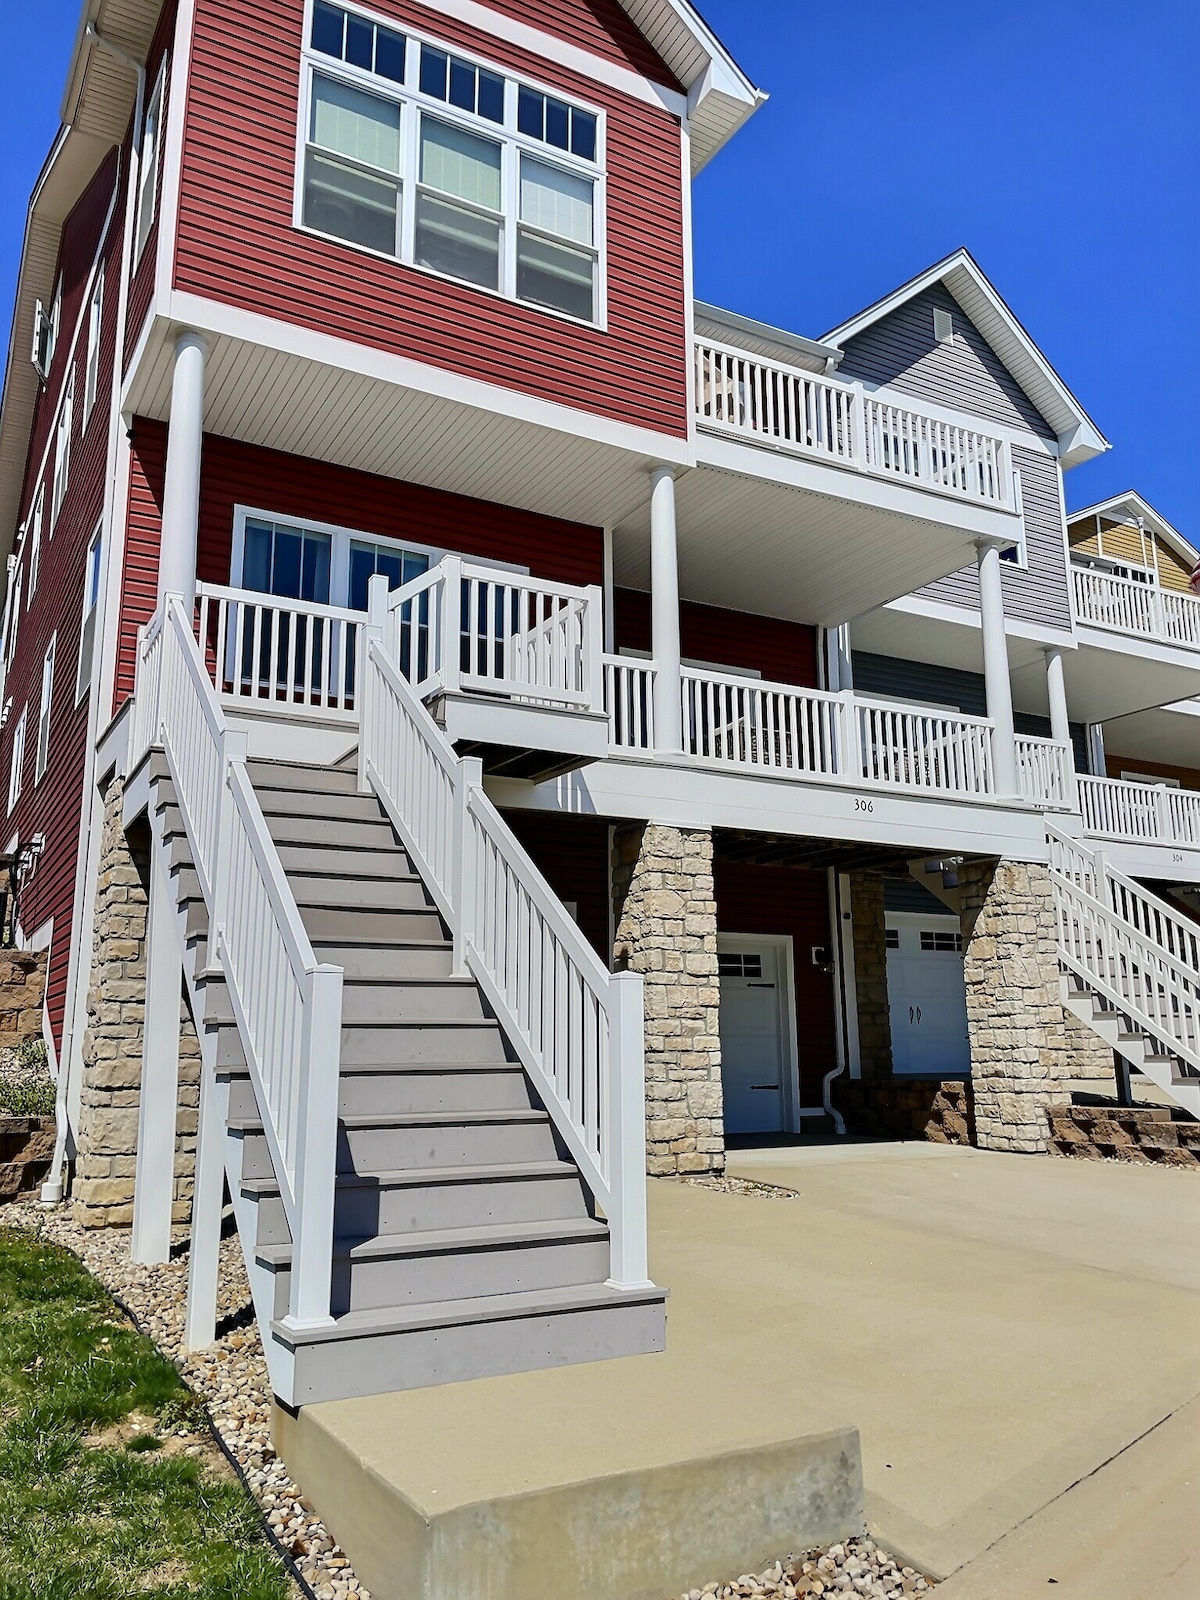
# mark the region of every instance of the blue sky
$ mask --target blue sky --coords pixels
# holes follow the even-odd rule
[[[819,5],[807,0],[702,0],[705,16],[771,100],[700,178],[695,195],[697,293],[741,312],[816,336],[960,245],[967,246],[1111,442],[1112,452],[1066,477],[1072,508],[1134,486],[1184,533],[1200,539],[1200,489],[1192,393],[1199,366],[1200,121],[1195,111],[1200,52],[1200,6],[1193,0],[911,0],[844,0]],[[27,195],[53,134],[79,7],[75,0],[0,0],[0,138],[0,320],[9,316]]]

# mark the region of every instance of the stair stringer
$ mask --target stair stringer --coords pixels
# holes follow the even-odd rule
[[[166,808],[177,803],[170,777],[151,773],[148,794],[152,843],[152,871],[167,873],[171,879],[176,913],[174,921],[188,1003],[201,1054],[201,1116],[204,1104],[203,1082],[215,1080],[219,1092],[215,1098],[222,1125],[222,1155],[227,1188],[232,1202],[239,1243],[258,1326],[266,1335],[261,1341],[274,1393],[285,1398],[292,1394],[294,1353],[268,1334],[273,1314],[274,1276],[257,1261],[257,1201],[242,1192],[242,1140],[229,1126],[228,1085],[217,1063],[219,1030],[204,1023],[207,978],[219,975],[207,969],[208,933],[206,912],[193,913],[194,904],[173,892],[185,867],[179,859],[172,865],[173,844],[164,837],[161,818]],[[196,928],[197,920],[203,921],[203,930]]]

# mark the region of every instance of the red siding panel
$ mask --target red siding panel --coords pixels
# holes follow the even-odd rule
[[[713,866],[718,933],[761,935],[791,935],[793,947],[801,1096],[804,1105],[821,1104],[822,1077],[836,1066],[836,1017],[833,979],[811,964],[812,946],[829,946],[830,932],[827,880],[824,872],[723,861],[718,857]]]
[[[646,39],[640,34],[627,14],[615,0],[484,0],[492,9],[560,38],[681,92],[682,87]]]
[[[680,132],[677,119],[406,0],[379,0],[378,11],[572,94],[603,106],[608,115],[608,329],[590,329],[356,250],[304,234],[292,226],[302,4],[294,0],[251,11],[244,0],[198,0],[187,111],[175,282],[183,289],[528,394],[679,437],[686,436],[685,316]]]
[[[610,963],[609,825],[601,819],[530,811],[507,811],[504,818],[560,899],[575,902],[577,924],[607,967]]]
[[[764,679],[807,688],[818,687],[816,630],[809,626],[683,601],[680,608],[681,649],[685,658],[760,672]],[[615,640],[618,648],[652,651],[650,596],[642,591],[617,589],[615,593]]]
[[[329,523],[359,531],[527,566],[535,576],[582,586],[602,582],[602,537],[601,530],[207,435],[203,457],[197,573],[202,581],[229,582],[234,510],[239,503],[283,517]],[[153,614],[157,580],[166,430],[160,423],[137,419],[135,427],[116,704],[132,693],[136,629]]]
[[[123,207],[120,197],[103,246],[106,288],[102,326],[97,404],[83,425],[84,378],[89,320],[85,314],[78,341],[71,339],[84,299],[117,175],[116,151],[103,165],[64,226],[60,259],[65,287],[59,349],[50,387],[39,403],[27,472],[26,515],[40,482],[41,447],[57,412],[57,400],[70,370],[75,372],[75,404],[68,490],[56,524],[50,525],[51,462],[45,474],[46,492],[38,581],[31,597],[28,592],[29,536],[23,542],[18,567],[21,612],[15,657],[3,691],[13,704],[0,740],[0,776],[7,796],[14,731],[24,708],[27,713],[22,795],[5,825],[4,837],[25,844],[36,832],[45,834],[46,847],[21,892],[20,922],[27,937],[53,918],[46,1001],[56,1051],[61,1047],[66,1000],[75,881],[81,844],[88,700],[75,701],[87,547],[103,512],[108,439],[109,402],[114,358]],[[48,766],[40,782],[34,783],[43,661],[52,636],[56,638]]]

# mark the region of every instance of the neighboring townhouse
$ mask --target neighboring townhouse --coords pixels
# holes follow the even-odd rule
[[[899,1077],[969,1075],[974,1138],[988,1148],[1039,1151],[1083,1051],[1110,1070],[1115,1043],[1196,1111],[1199,1062],[1190,921],[1095,853],[1078,808],[1103,723],[1188,697],[1196,670],[1184,647],[1146,648],[1081,617],[1068,556],[1061,474],[1107,443],[965,251],[817,341],[693,300],[690,184],[763,99],[683,0],[382,0],[370,7],[315,0],[88,0],[71,66],[60,135],[31,201],[0,425],[0,526],[11,541],[1,747],[23,937],[50,947],[49,1026],[77,1213],[91,1225],[130,1224],[136,1259],[165,1261],[172,1217],[192,1218],[189,1340],[212,1339],[222,1193],[233,1202],[274,1388],[289,1404],[662,1348],[664,1291],[647,1277],[645,1176],[721,1171],[727,1137],[837,1128],[886,1105]]]

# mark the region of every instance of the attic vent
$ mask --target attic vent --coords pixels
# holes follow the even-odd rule
[[[943,309],[935,308],[933,312],[934,332],[936,340],[941,343],[947,343],[952,342],[954,337],[953,316],[951,312]]]

